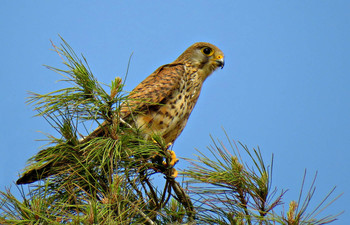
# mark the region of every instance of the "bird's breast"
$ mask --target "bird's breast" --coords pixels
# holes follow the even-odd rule
[[[175,140],[180,134],[184,128],[191,113],[196,103],[199,96],[202,84],[199,80],[197,81],[195,77],[189,79],[183,80],[180,84],[178,89],[174,90],[170,96],[166,98],[162,105],[159,106],[156,110],[152,110],[144,114],[140,115],[136,118],[136,126],[144,130],[144,132],[148,135],[152,133],[156,133],[160,135],[164,138],[167,143],[174,142]]]

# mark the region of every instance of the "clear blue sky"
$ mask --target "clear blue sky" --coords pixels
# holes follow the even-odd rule
[[[0,53],[0,82],[1,86],[0,137],[1,148],[0,167],[0,191],[11,185],[15,190],[13,182],[18,178],[19,171],[24,168],[26,160],[35,154],[43,143],[33,140],[45,138],[40,132],[53,132],[42,118],[33,118],[32,107],[25,104],[28,91],[46,93],[63,87],[56,82],[60,76],[44,68],[43,64],[61,67],[61,60],[51,49],[50,39],[59,44],[58,33],[79,53],[83,53],[96,77],[101,81],[108,83],[116,76],[124,76],[130,54],[134,51],[126,89],[130,90],[160,65],[171,62],[184,50],[194,42],[205,41],[215,44],[225,53],[226,60],[225,69],[216,72],[206,81],[200,98],[183,133],[175,143],[174,149],[180,157],[191,157],[197,148],[205,152],[211,142],[209,134],[225,141],[223,126],[232,139],[242,142],[252,148],[259,146],[267,162],[273,153],[275,157],[274,164],[273,184],[280,189],[289,189],[285,200],[297,199],[300,185],[305,167],[310,181],[314,173],[318,171],[316,203],[333,187],[337,185],[337,193],[345,193],[327,212],[332,213],[346,211],[335,224],[343,224],[350,220],[350,177],[350,12],[350,1],[331,0],[289,1],[177,1],[103,1],[14,1],[6,0],[1,2],[0,11],[1,42]],[[180,162],[177,167],[184,168],[186,163]]]

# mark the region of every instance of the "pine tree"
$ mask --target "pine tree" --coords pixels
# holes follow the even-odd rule
[[[231,151],[222,142],[212,139],[213,144],[210,148],[211,156],[204,155],[199,150],[196,159],[187,159],[192,166],[181,172],[178,178],[174,179],[173,156],[169,153],[167,144],[158,135],[153,135],[151,140],[145,140],[137,129],[122,121],[116,123],[112,121],[112,115],[117,115],[121,103],[127,100],[128,96],[123,90],[123,80],[118,77],[108,86],[97,81],[83,56],[78,57],[64,39],[61,48],[53,45],[67,69],[48,68],[62,75],[69,87],[46,94],[30,93],[29,103],[34,105],[38,116],[42,117],[59,133],[60,137],[47,135],[48,143],[41,151],[30,159],[24,173],[32,171],[46,179],[29,186],[27,194],[21,185],[17,187],[23,199],[17,199],[10,190],[0,193],[0,224],[296,224],[325,224],[335,221],[338,215],[315,218],[326,208],[341,195],[331,199],[330,195],[334,193],[334,188],[311,213],[307,213],[308,206],[315,191],[314,181],[303,201],[301,193],[298,201],[291,201],[285,211],[277,211],[278,206],[286,204],[282,201],[285,192],[272,187],[272,177],[273,157],[270,163],[265,163],[259,149],[250,150],[240,142],[240,148],[227,137]],[[88,127],[100,126],[103,121],[107,121],[108,135],[81,142],[83,136],[89,133]],[[154,177],[162,173],[164,182],[158,182]],[[242,160],[243,153],[249,162]]]

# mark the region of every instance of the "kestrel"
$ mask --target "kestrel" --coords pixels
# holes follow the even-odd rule
[[[174,62],[161,66],[131,91],[127,101],[121,105],[120,118],[129,123],[142,130],[146,137],[153,133],[157,133],[163,137],[166,143],[173,143],[183,130],[194,107],[200,94],[203,83],[210,74],[218,68],[224,68],[224,54],[219,48],[209,43],[203,42],[199,42],[192,45],[179,56]],[[103,131],[102,125],[90,135],[86,140],[100,135]]]
[[[134,127],[140,129],[147,139],[154,132],[164,138],[165,143],[173,143],[183,130],[194,107],[200,94],[202,86],[207,77],[218,68],[224,68],[224,54],[219,48],[209,43],[203,42],[199,42],[194,44],[187,49],[172,63],[163,65],[156,70],[132,90],[127,101],[120,106],[120,113],[114,121],[124,121]],[[106,134],[105,130],[106,122],[81,141],[86,142],[95,137],[102,136]],[[37,180],[28,174],[30,171],[17,181],[17,184],[31,183]]]

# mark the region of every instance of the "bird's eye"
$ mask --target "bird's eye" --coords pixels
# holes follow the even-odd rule
[[[212,49],[208,47],[204,47],[203,49],[202,47],[202,51],[205,55],[210,56],[214,53]]]

